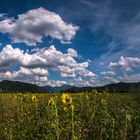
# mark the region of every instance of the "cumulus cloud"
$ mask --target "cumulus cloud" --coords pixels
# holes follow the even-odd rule
[[[92,77],[91,79],[91,77],[88,79],[84,78],[81,76],[77,77],[75,77],[75,78],[71,80],[69,84],[73,86],[83,87],[88,86],[99,86],[99,84],[98,80]]]
[[[92,80],[96,78],[96,75],[87,69],[89,64],[89,62],[84,62],[78,63],[75,59],[75,57],[78,57],[77,52],[77,51],[73,49],[69,49],[68,48],[67,53],[63,53],[57,50],[56,50],[55,46],[50,46],[50,48],[37,49],[36,51],[31,54],[22,50],[18,48],[14,48],[10,45],[5,46],[0,53],[0,75],[1,73],[0,79],[23,79],[24,81],[28,80],[32,82],[48,84],[46,83],[49,82],[48,76],[49,74],[49,70],[57,71],[60,75],[61,77],[66,78],[75,78],[78,76],[84,77],[85,78],[92,79]],[[15,67],[16,69],[18,68],[19,70],[14,71]]]
[[[100,72],[99,76],[98,77],[98,82],[100,86],[107,85],[105,84],[115,83],[119,81],[117,80],[116,79],[116,72],[114,71],[109,70],[107,71]]]
[[[91,86],[90,81],[89,80],[85,80],[80,77],[77,78],[76,78],[72,81],[71,85],[76,85],[80,87],[87,86]],[[92,86],[93,86],[93,85],[92,84]]]
[[[43,76],[47,76],[48,74],[48,70],[43,68],[38,68],[30,69],[22,67],[21,67],[19,71],[17,71],[14,73],[13,74],[14,77],[18,77],[22,75],[35,76],[33,75]]]
[[[73,49],[72,48],[68,48],[68,53],[70,56],[77,57],[78,56],[77,51],[76,51]]]
[[[61,17],[57,14],[53,12],[51,12],[41,7],[41,8],[30,10],[27,12],[23,14],[18,15],[18,18],[16,19],[13,17],[5,19],[0,21],[0,32],[3,33],[8,33],[11,40],[15,43],[24,43],[28,45],[29,46],[35,46],[38,44],[36,43],[41,43],[43,37],[47,37],[49,36],[55,39],[57,39],[61,41],[61,43],[70,43],[71,39],[72,40],[76,33],[79,28],[79,27],[72,24],[69,24],[63,21]]]
[[[109,70],[109,71],[100,72],[100,83],[102,83],[102,85],[108,84],[110,83],[127,82],[139,82],[139,76],[140,76],[138,72],[140,68],[140,58],[138,57],[127,57],[121,56],[119,60],[115,62],[110,62],[109,67],[108,66]]]
[[[140,74],[139,73],[137,74],[138,73],[131,75],[119,76],[117,77],[118,81],[122,82],[126,82],[130,83],[131,81],[131,83],[136,82],[140,82]]]
[[[20,67],[19,70],[16,71],[12,70],[14,71],[10,71],[0,72],[0,79],[2,80],[6,79],[11,80],[17,80],[27,82],[36,83],[36,82],[40,83],[45,81],[45,82],[49,79],[47,78],[48,76],[48,70],[43,68],[37,68],[31,69]]]
[[[118,62],[112,62],[109,64],[109,68],[113,70],[116,70],[121,69],[125,71],[129,71],[137,67],[140,67],[140,58],[136,57],[125,57],[121,56]]]
[[[47,85],[54,87],[58,87],[63,85],[67,85],[68,83],[66,81],[56,80],[57,81],[53,80],[49,80],[51,81],[48,81]]]
[[[95,74],[85,68],[89,67],[88,66],[88,62],[85,62],[78,64],[80,66],[73,67],[63,66],[59,66],[59,70],[61,74],[61,76],[66,78],[67,76],[67,78],[70,77],[76,77],[77,74],[81,76],[83,76],[87,78],[94,79],[96,78],[96,74]]]

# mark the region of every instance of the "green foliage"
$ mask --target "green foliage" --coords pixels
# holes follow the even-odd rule
[[[106,140],[131,140],[135,139],[140,136],[140,94],[108,94],[107,92],[101,93],[97,93],[96,91],[92,91],[89,93],[69,94],[65,93],[61,94],[10,94],[0,94],[0,139],[5,140],[5,139],[14,140],[32,140],[36,139],[43,140]]]

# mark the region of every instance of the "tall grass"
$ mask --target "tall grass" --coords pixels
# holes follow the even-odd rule
[[[0,140],[32,140],[36,139],[43,140],[134,140],[140,136],[140,94],[118,94],[98,93],[94,91],[90,93],[69,94],[65,93],[61,94],[8,94],[6,93],[0,94]]]

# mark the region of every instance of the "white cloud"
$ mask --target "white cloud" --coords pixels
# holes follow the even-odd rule
[[[70,78],[75,77],[76,77],[75,72],[73,67],[73,69],[67,66],[60,66],[59,67],[58,66],[60,73],[62,77],[68,78],[72,77]]]
[[[42,38],[45,37],[49,36],[55,39],[57,39],[61,41],[61,43],[70,43],[71,39],[72,40],[76,33],[79,28],[79,27],[72,24],[69,24],[63,21],[61,17],[57,14],[53,12],[51,12],[41,7],[41,8],[31,10],[23,14],[17,16],[19,17],[16,20],[14,17],[5,19],[0,21],[0,32],[4,33],[8,33],[13,43],[24,43],[30,46],[36,46],[37,44],[42,42]]]
[[[36,75],[41,76],[47,76],[48,74],[48,70],[43,68],[38,68],[30,69],[22,67],[21,67],[19,71],[15,72],[14,76],[19,77],[21,75],[27,75],[32,76]]]
[[[8,46],[4,47],[0,53],[0,66],[2,67],[6,66],[15,65],[32,68],[41,67],[55,68],[60,65],[65,65],[71,67],[76,67],[74,66],[85,64],[83,63],[78,64],[73,58],[74,57],[69,56],[69,54],[63,54],[62,52],[55,50],[57,49],[53,46],[49,46],[51,47],[47,49],[40,49],[36,52],[32,54],[26,53],[23,52],[25,51],[18,49],[20,48],[14,48],[10,45],[6,45]]]
[[[81,87],[84,86],[90,86],[90,85],[89,81],[85,80],[84,80],[80,77],[76,78],[75,78],[73,82],[70,84],[79,86]]]
[[[75,49],[69,48],[68,49],[68,54],[73,57],[78,57],[77,51],[73,50]]]
[[[90,86],[96,86],[97,84],[95,80],[91,79],[86,80],[84,79],[80,76],[76,78],[75,78],[71,81],[70,85],[81,87]]]
[[[92,79],[95,79],[96,77],[96,75],[90,71],[88,70],[87,69],[87,68],[89,64],[88,62],[82,62],[84,63],[80,63],[76,66],[75,67],[61,66],[58,67],[61,75],[63,77],[68,77],[66,78],[72,77],[70,78],[75,77],[77,76],[77,75]]]
[[[119,60],[116,62],[111,62],[109,65],[109,67],[110,71],[106,71],[105,73],[105,71],[100,73],[100,83],[104,84],[103,85],[111,83],[124,82],[139,82],[139,74],[137,74],[140,68],[140,58],[138,57],[127,57],[121,56]]]
[[[66,85],[69,84],[65,81],[55,80],[57,81],[53,80],[49,80],[51,81],[48,81],[47,85],[54,87],[58,87],[64,85]]]
[[[0,79],[2,80],[6,79],[13,80],[17,80],[22,81],[29,82],[33,83],[38,82],[38,83],[46,81],[45,82],[49,79],[47,78],[48,76],[48,70],[43,68],[39,68],[31,69],[20,67],[21,68],[17,71],[12,71],[0,72]]]
[[[92,72],[88,70],[83,70],[79,72],[80,75],[88,78],[95,79],[96,79],[97,75]]]
[[[9,71],[5,71],[7,72],[1,72],[0,75],[0,79],[9,79],[13,78],[13,76],[11,72]]]
[[[131,83],[136,82],[140,82],[140,74],[134,74],[132,75],[118,76],[117,79],[121,82],[126,82]]]
[[[37,76],[35,77],[36,83],[37,81],[40,86],[41,82],[43,84],[48,82],[48,80],[47,76],[39,77],[41,76]]]
[[[129,71],[137,67],[140,67],[140,58],[136,57],[125,57],[121,56],[118,62],[111,62],[109,66],[110,69],[115,70],[121,69],[125,71]]]
[[[89,64],[88,62],[84,62],[78,63],[75,59],[75,57],[78,57],[76,50],[72,49],[67,49],[67,53],[63,53],[57,50],[56,50],[55,46],[50,46],[50,48],[38,49],[30,54],[18,48],[14,48],[10,45],[5,46],[0,53],[0,79],[14,79],[21,80],[29,82],[34,82],[39,84],[45,84],[49,83],[50,80],[48,79],[49,71],[57,71],[57,73],[59,73],[61,77],[69,79],[78,77],[79,76],[93,80],[96,78],[96,75],[87,69]],[[16,69],[14,68],[18,69],[20,70],[14,70]],[[69,50],[71,50],[71,54],[70,52]],[[57,82],[56,85],[58,85]]]

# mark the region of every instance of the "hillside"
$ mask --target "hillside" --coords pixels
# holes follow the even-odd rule
[[[17,81],[12,81],[4,80],[0,82],[0,91],[3,92],[7,92],[14,93],[12,92],[16,93],[19,92],[23,93],[28,92],[34,93],[36,92],[38,93],[47,92],[47,89],[45,89],[36,85],[28,83],[21,82]]]
[[[106,91],[114,93],[117,92],[121,93],[136,92],[140,92],[140,82],[138,83],[125,83],[122,82],[114,84],[110,84],[100,87],[80,87],[70,88],[64,91],[61,92],[72,92],[70,93],[82,92],[94,90],[97,90],[99,92],[103,92],[101,91],[108,90]]]

